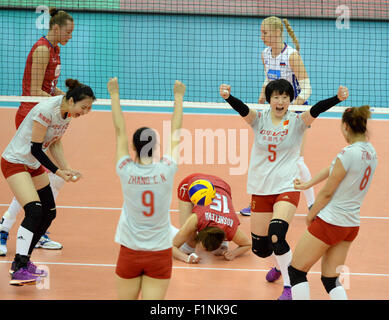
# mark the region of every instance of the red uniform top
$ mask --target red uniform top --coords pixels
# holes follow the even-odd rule
[[[22,96],[31,96],[31,70],[32,66],[33,54],[36,48],[40,46],[45,46],[49,49],[50,55],[48,65],[47,65],[41,89],[51,95],[54,96],[55,89],[59,78],[61,69],[60,58],[60,49],[58,45],[54,47],[45,37],[41,37],[34,45],[31,50],[27,58],[23,79],[22,87],[23,89]],[[21,116],[25,117],[28,113],[37,103],[32,103],[22,102],[17,112]]]
[[[177,190],[179,199],[186,202],[191,202],[189,198],[188,191],[189,186],[195,181],[199,179],[205,179],[211,182],[214,186],[216,190],[216,195],[214,201],[208,206],[201,206],[195,205],[192,212],[196,214],[198,219],[197,230],[200,231],[208,226],[218,227],[224,231],[226,235],[226,240],[231,241],[235,234],[240,223],[239,219],[233,207],[231,195],[231,189],[227,182],[216,176],[206,174],[196,173],[185,177],[179,185]]]

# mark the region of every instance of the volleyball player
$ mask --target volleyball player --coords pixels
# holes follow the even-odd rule
[[[65,45],[71,39],[74,26],[73,17],[64,11],[51,8],[50,13],[49,31],[47,35],[40,38],[33,46],[27,58],[23,79],[23,96],[51,96],[64,95],[64,92],[57,87],[57,84],[61,69],[60,54],[60,48],[58,44]],[[4,256],[8,253],[6,245],[9,232],[15,222],[17,215],[22,208],[15,197],[11,203],[8,209],[4,214],[0,226],[0,256]],[[26,116],[37,103],[22,102],[16,114],[15,120],[16,128],[18,128]],[[51,240],[46,232],[38,242],[36,246],[46,249],[62,249],[62,245],[58,242]],[[48,172],[49,180],[55,199],[60,189],[64,184],[65,180],[49,171]]]
[[[263,84],[258,102],[260,104],[264,104],[266,100],[265,93],[265,88],[269,81],[280,79],[286,79],[293,85],[294,93],[294,99],[292,104],[299,105],[307,105],[311,92],[311,87],[309,77],[299,52],[300,48],[299,42],[294,32],[287,19],[283,19],[273,16],[264,19],[261,25],[261,38],[266,46],[261,55],[262,61],[264,67],[265,79]],[[310,172],[304,161],[304,150],[306,138],[306,132],[301,143],[300,156],[297,162],[300,172],[303,181],[308,181],[312,178]],[[303,191],[307,204],[307,208],[311,207],[314,201],[314,192],[313,187]],[[285,43],[283,33],[284,25],[296,48],[291,47]],[[240,211],[241,215],[248,216],[251,214],[251,207],[249,206]]]
[[[150,300],[164,298],[170,281],[172,269],[172,240],[169,209],[171,202],[174,177],[177,170],[178,155],[175,151],[179,141],[176,137],[182,124],[183,104],[183,99],[186,87],[183,83],[176,81],[173,88],[174,96],[174,109],[171,122],[171,139],[169,148],[162,159],[154,159],[157,144],[155,131],[149,128],[143,127],[136,130],[132,140],[136,155],[134,159],[130,158],[125,122],[120,106],[119,87],[117,79],[113,78],[108,81],[108,90],[111,97],[113,122],[116,134],[116,171],[120,179],[124,201],[122,212],[118,223],[115,241],[121,245],[116,268],[116,278],[117,290],[119,299],[137,299],[140,291],[143,299]]]
[[[219,177],[207,174],[195,173],[184,178],[180,183],[177,189],[180,215],[180,220],[183,224],[173,240],[173,256],[177,259],[189,263],[197,263],[201,260],[195,253],[196,243],[200,242],[206,251],[212,251],[217,255],[222,255],[227,260],[232,260],[250,250],[251,244],[249,239],[239,226],[240,222],[233,206],[231,195],[231,189],[228,183]],[[200,179],[204,179],[210,181],[215,187],[216,193],[212,203],[208,206],[193,205],[189,197],[188,190],[189,186],[195,181]],[[227,241],[231,241],[238,245],[233,251],[228,249]]]
[[[25,216],[17,232],[16,253],[11,269],[12,273],[11,285],[21,285],[35,283],[39,275],[44,276],[44,271],[40,270],[29,260],[35,246],[41,237],[47,230],[56,216],[56,206],[49,180],[48,175],[43,166],[66,181],[77,182],[81,176],[80,172],[72,169],[65,159],[61,139],[67,128],[72,118],[76,118],[87,114],[90,110],[95,97],[91,88],[80,83],[76,80],[66,79],[66,85],[69,89],[65,96],[61,95],[47,99],[34,107],[27,115],[18,128],[14,136],[2,154],[1,167],[4,176],[10,188],[17,200],[24,209]],[[58,166],[47,157],[45,150],[50,150],[51,154]]]
[[[274,254],[284,281],[284,290],[279,299],[284,300],[291,300],[291,288],[287,269],[290,263],[292,254],[286,239],[287,230],[298,205],[300,193],[294,189],[294,180],[300,175],[297,163],[299,155],[301,141],[305,131],[320,114],[348,97],[348,89],[340,85],[337,96],[318,102],[307,111],[300,114],[288,111],[290,103],[294,100],[294,91],[290,82],[284,79],[278,79],[268,83],[265,89],[266,100],[271,107],[263,111],[258,111],[251,109],[240,100],[231,95],[231,87],[226,84],[220,85],[220,94],[243,118],[254,130],[255,139],[252,148],[248,174],[247,192],[252,195],[251,207],[252,211],[251,217],[252,251],[261,258],[265,258]],[[268,281],[274,281],[274,267],[266,276]]]
[[[359,230],[360,222],[360,208],[370,186],[377,163],[377,154],[372,144],[368,142],[367,133],[367,121],[371,115],[369,106],[347,108],[342,115],[341,128],[342,133],[348,145],[339,152],[329,167],[324,169],[310,181],[306,183],[296,180],[295,189],[303,190],[326,179],[326,184],[319,192],[317,198],[306,219],[308,228],[300,239],[294,251],[291,264],[288,269],[292,288],[292,296],[293,300],[310,299],[310,290],[306,275],[312,266],[322,257],[321,269],[322,273],[321,280],[331,299],[336,300],[346,300],[347,296],[345,290],[338,280],[339,275],[338,267],[344,265],[349,249]]]

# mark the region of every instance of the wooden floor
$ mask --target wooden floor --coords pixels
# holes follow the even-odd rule
[[[57,200],[57,217],[50,229],[52,239],[63,243],[63,250],[56,251],[37,249],[33,252],[32,261],[49,271],[49,275],[44,282],[34,286],[15,287],[8,284],[10,277],[8,271],[15,253],[16,232],[23,216],[21,212],[10,235],[7,257],[0,257],[0,300],[116,300],[114,273],[119,245],[113,241],[122,203],[122,196],[118,178],[115,173],[114,152],[114,133],[109,112],[93,112],[87,116],[73,120],[63,140],[65,153],[71,166],[83,173],[83,179],[76,183],[67,183],[61,191]],[[389,212],[387,178],[389,174],[389,130],[385,121],[371,121],[370,126],[370,138],[378,153],[379,163],[369,191],[362,207],[360,232],[353,244],[346,262],[343,277],[349,299],[368,300],[389,300],[389,245],[386,237],[389,227]],[[181,164],[175,178],[174,189],[185,175],[195,172],[203,172],[221,176],[231,184],[234,206],[237,211],[249,204],[249,197],[246,193],[247,166],[253,139],[251,130],[239,116],[205,115],[192,115],[184,115],[183,127],[192,134],[192,145],[184,149],[186,163]],[[250,252],[230,262],[201,251],[202,261],[199,265],[190,265],[174,260],[173,273],[166,299],[177,300],[275,300],[281,294],[283,285],[281,279],[274,283],[266,283],[265,274],[276,262],[271,258],[261,259]],[[340,120],[318,119],[309,130],[305,152],[305,161],[313,175],[329,164],[345,143],[340,131]],[[196,157],[203,151],[195,137],[195,129],[203,128],[226,133],[227,154],[234,142],[238,149],[234,157],[230,154],[224,164],[221,156],[206,164],[205,155],[201,165],[196,162]],[[141,125],[152,126],[160,132],[162,145],[164,122],[170,120],[170,114],[125,113],[129,136]],[[290,226],[287,237],[292,250],[305,229],[306,201],[302,195],[295,219]],[[15,109],[2,108],[0,112],[0,150],[4,150],[14,133],[13,121]],[[329,299],[320,281],[320,266],[318,262],[308,275],[312,299]],[[6,210],[13,196],[2,176],[0,182],[0,214]],[[177,198],[173,191],[171,218],[173,224],[178,227]],[[250,218],[239,215],[243,230],[250,236]],[[244,172],[239,175],[231,175],[230,168]],[[241,142],[239,150],[239,139],[248,135],[248,141]],[[217,154],[217,142],[211,149]],[[241,151],[241,164],[236,163]],[[230,139],[236,133],[236,143]],[[232,135],[228,136],[227,128],[231,130]],[[322,185],[315,187],[316,194]]]

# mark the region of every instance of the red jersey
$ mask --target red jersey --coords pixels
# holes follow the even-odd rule
[[[55,89],[59,78],[61,69],[60,58],[60,49],[58,45],[54,47],[44,36],[35,43],[30,52],[27,58],[23,79],[22,87],[23,89],[22,96],[31,96],[31,70],[32,66],[33,54],[37,47],[41,46],[45,46],[49,49],[50,55],[48,65],[47,65],[41,89],[51,95],[54,96]],[[28,113],[37,103],[32,103],[22,102],[19,108],[17,113],[22,116],[25,117]]]
[[[208,226],[218,227],[224,231],[226,235],[226,240],[231,241],[235,235],[240,222],[232,203],[231,190],[227,182],[218,177],[211,175],[198,173],[185,177],[178,186],[178,198],[183,201],[190,202],[188,194],[188,188],[193,181],[200,179],[205,179],[211,181],[216,190],[216,194],[212,203],[208,206],[194,206],[192,212],[196,214],[198,219],[197,230],[200,231]]]

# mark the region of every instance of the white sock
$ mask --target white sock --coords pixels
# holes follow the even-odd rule
[[[311,180],[312,177],[308,167],[306,165],[304,161],[304,157],[301,156],[298,161],[297,163],[299,168],[302,181],[306,182],[310,180]],[[303,191],[306,199],[307,205],[309,207],[314,204],[315,198],[314,191],[313,187]]]
[[[33,237],[33,233],[22,226],[20,226],[17,233],[16,250],[16,254],[24,255],[27,256],[31,243]]]
[[[337,286],[329,292],[330,299],[333,300],[348,300],[347,295],[344,288],[340,285],[341,286]]]
[[[292,300],[310,300],[310,292],[309,283],[307,282],[301,282],[291,288],[292,296]]]
[[[284,284],[284,286],[290,286],[290,280],[288,270],[288,268],[291,262],[292,258],[292,253],[290,249],[289,251],[282,255],[275,255],[275,257],[279,266],[283,278]]]
[[[3,218],[1,229],[7,232],[11,229],[16,220],[16,218],[18,214],[21,210],[22,208],[18,201],[17,201],[15,197],[12,200],[10,205],[7,211],[4,213]]]

